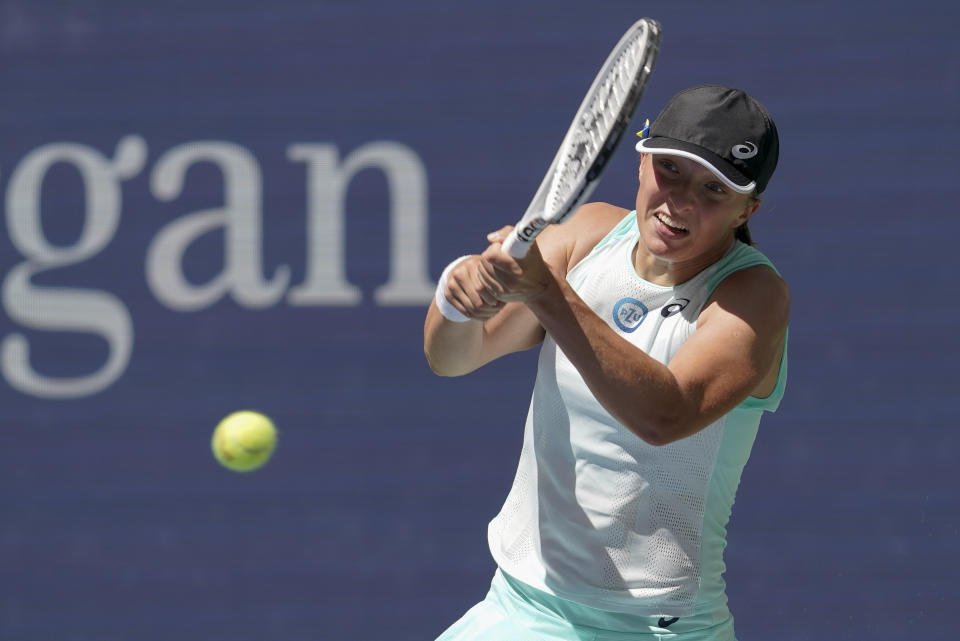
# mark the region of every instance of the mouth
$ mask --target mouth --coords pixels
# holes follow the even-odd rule
[[[677,221],[664,212],[659,211],[654,213],[654,217],[659,223],[658,227],[667,233],[671,236],[682,236],[688,234],[689,230],[678,221]]]

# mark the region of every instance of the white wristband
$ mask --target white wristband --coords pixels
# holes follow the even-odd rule
[[[450,303],[444,294],[449,274],[455,266],[471,256],[467,255],[456,259],[447,266],[442,273],[437,286],[435,294],[435,301],[439,312],[447,319],[453,322],[461,323],[471,320]]]

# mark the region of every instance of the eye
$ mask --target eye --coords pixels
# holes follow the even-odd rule
[[[670,160],[666,158],[659,159],[659,164],[662,168],[668,172],[673,173],[678,173],[678,169],[675,163]]]
[[[722,184],[715,182],[711,182],[706,185],[707,189],[714,193],[718,195],[723,195],[727,193],[726,188]]]

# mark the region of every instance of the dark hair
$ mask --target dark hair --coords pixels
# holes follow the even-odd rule
[[[740,226],[735,229],[735,238],[741,242],[748,245],[752,245],[754,244],[752,240],[750,232],[748,228],[748,224],[745,222]]]
[[[735,229],[735,239],[746,244],[751,246],[754,244],[752,240],[751,234],[748,228],[748,223],[745,222]],[[751,201],[759,200],[759,195],[755,189],[754,192],[750,195]]]

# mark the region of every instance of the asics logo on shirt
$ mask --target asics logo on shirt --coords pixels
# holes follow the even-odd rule
[[[613,319],[617,326],[625,332],[630,333],[636,330],[642,323],[648,312],[647,307],[641,302],[633,298],[626,297],[619,300],[615,305],[613,309]]]
[[[680,312],[689,304],[690,300],[685,298],[678,298],[673,302],[665,306],[661,310],[661,314],[665,319]]]

